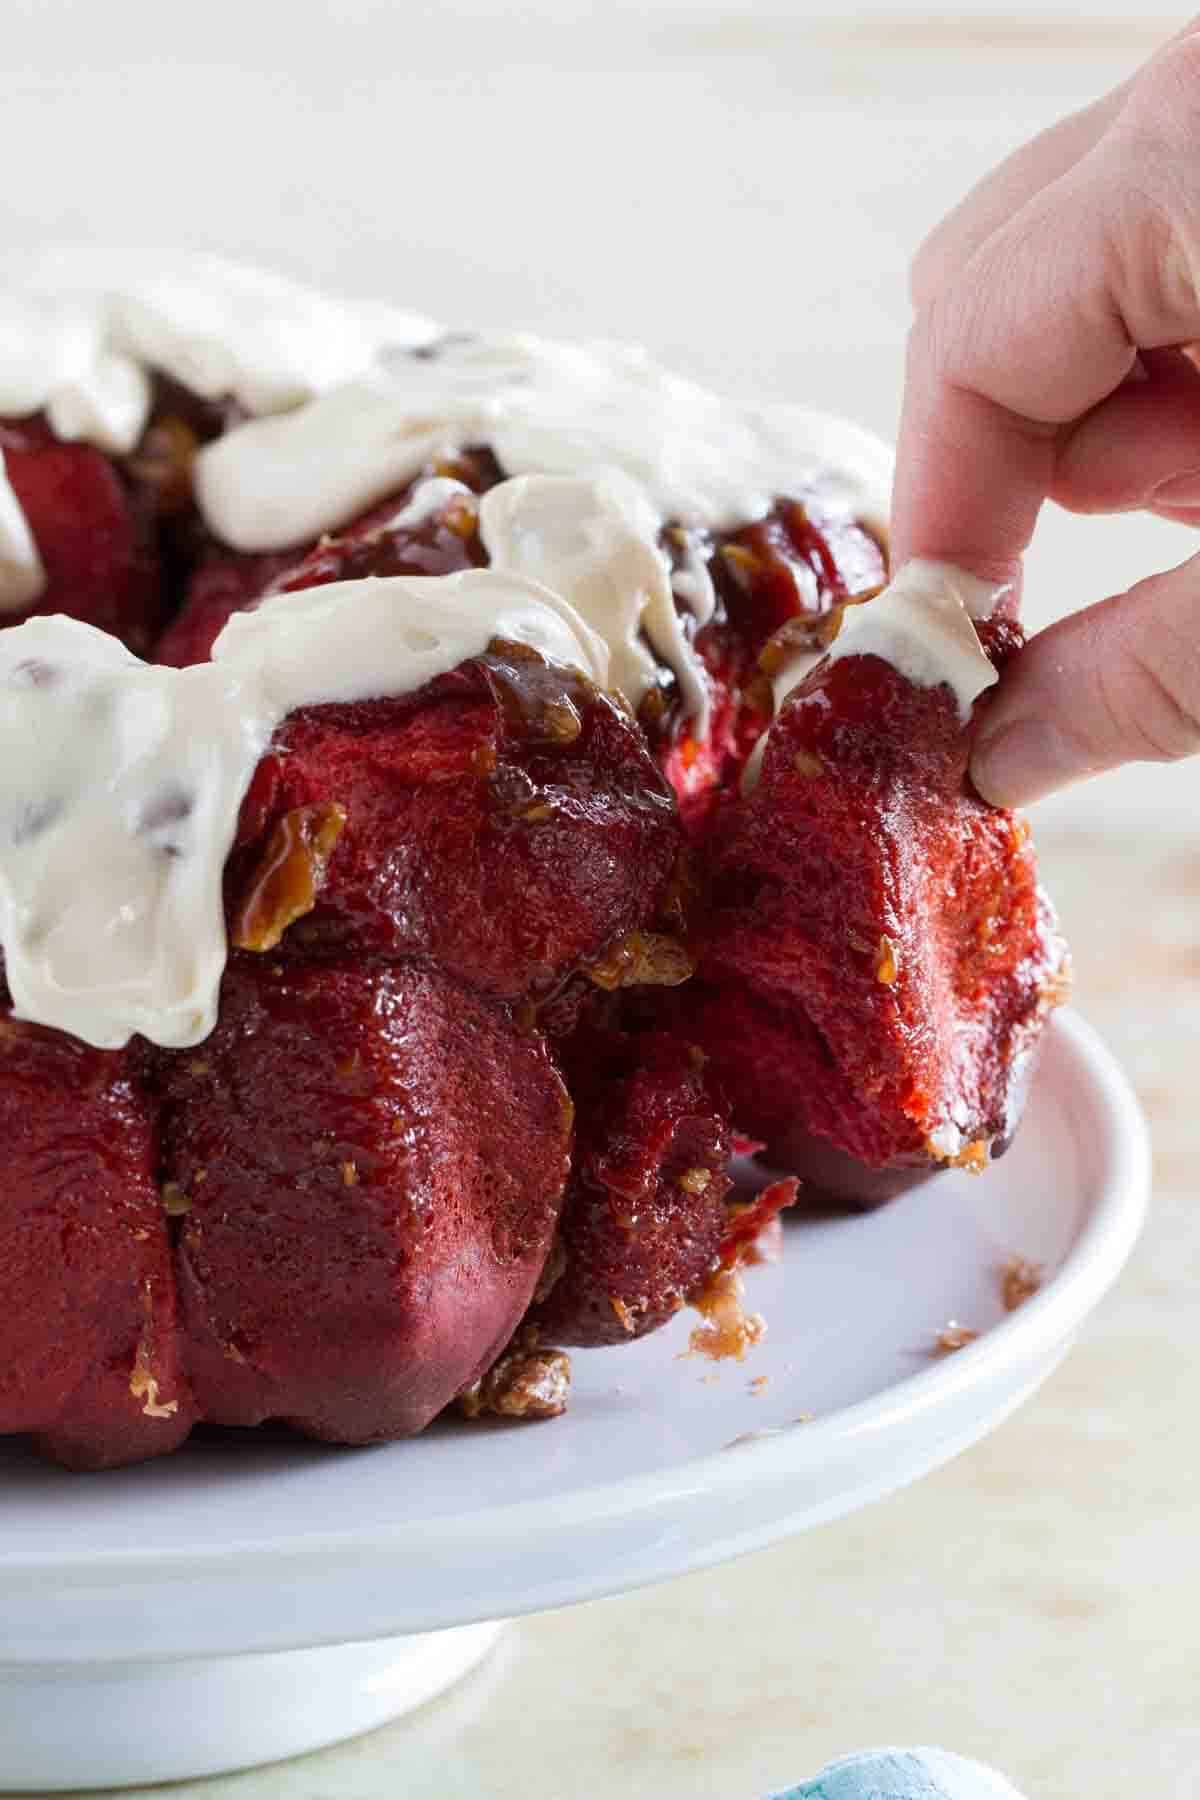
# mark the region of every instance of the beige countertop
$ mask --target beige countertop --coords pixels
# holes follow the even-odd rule
[[[898,401],[906,313],[904,263],[924,231],[978,173],[1029,132],[1116,81],[1154,40],[1155,27],[1114,4],[1054,23],[1037,4],[958,8],[952,25],[878,2],[854,26],[806,23],[804,6],[648,0],[642,5],[388,7],[348,0],[333,31],[329,10],[211,1],[202,39],[161,8],[12,0],[23,30],[9,50],[0,150],[23,173],[8,193],[10,235],[184,240],[229,248],[362,290],[378,287],[450,319],[639,335],[707,376],[836,406],[888,432]],[[1139,771],[1055,805],[1042,830],[1045,871],[1076,947],[1080,1004],[1126,1061],[1154,1125],[1159,1184],[1150,1226],[1130,1271],[1049,1386],[988,1441],[899,1497],[776,1549],[660,1588],[518,1623],[485,1669],[442,1702],[375,1736],[292,1764],[177,1790],[201,1800],[751,1800],[862,1744],[932,1740],[998,1763],[1036,1800],[1183,1800],[1200,1771],[1200,1709],[1191,1654],[1200,1607],[1195,1430],[1200,1411],[1200,1233],[1194,1175],[1200,1143],[1200,842],[1194,830],[1196,770]],[[1104,593],[1185,552],[1180,530],[1138,519],[1080,523],[1052,515],[1035,546],[1029,587],[1034,620]]]

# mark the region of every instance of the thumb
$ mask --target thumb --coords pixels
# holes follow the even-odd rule
[[[1009,665],[980,726],[972,756],[971,774],[984,799],[1005,807],[1021,806],[1088,776],[1133,760],[1170,761],[1200,752],[1200,559],[1197,555],[1176,569],[1143,581],[1124,594],[1067,617],[1033,638]]]

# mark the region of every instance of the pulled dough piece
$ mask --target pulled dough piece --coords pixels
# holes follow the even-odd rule
[[[1027,829],[1021,818],[982,803],[966,776],[970,742],[948,688],[919,689],[879,658],[849,656],[819,665],[788,701],[770,731],[760,778],[752,793],[724,816],[711,841],[711,885],[700,937],[700,987],[680,995],[680,1006],[732,1101],[737,1122],[780,1157],[803,1161],[805,1137],[815,1137],[871,1169],[982,1166],[1012,1132],[1045,1016],[1065,992],[1065,952],[1038,881]],[[980,628],[990,654],[1000,663],[1020,639],[1015,626],[997,620]]]

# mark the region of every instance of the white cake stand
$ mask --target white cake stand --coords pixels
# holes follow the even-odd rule
[[[1053,1025],[1028,1117],[1012,1152],[983,1177],[945,1176],[873,1216],[795,1222],[782,1263],[750,1272],[751,1301],[768,1316],[769,1337],[742,1366],[683,1360],[688,1319],[637,1346],[577,1355],[573,1406],[566,1419],[540,1426],[442,1425],[415,1441],[372,1451],[336,1451],[279,1439],[196,1444],[164,1463],[97,1476],[73,1477],[40,1465],[14,1444],[0,1450],[0,1791],[47,1790],[157,1782],[224,1771],[310,1750],[381,1724],[440,1692],[484,1656],[507,1617],[654,1582],[749,1551],[878,1499],[939,1465],[990,1431],[1044,1380],[1122,1267],[1141,1225],[1148,1192],[1149,1149],[1140,1113],[1121,1073],[1088,1028],[1068,1017]],[[1015,1254],[1043,1265],[1043,1288],[1011,1316],[1004,1313],[998,1271]],[[939,1360],[930,1342],[951,1318],[983,1331],[980,1341]]]

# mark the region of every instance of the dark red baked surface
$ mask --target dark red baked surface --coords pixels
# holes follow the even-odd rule
[[[969,740],[948,690],[918,690],[873,657],[822,663],[772,720],[769,677],[795,649],[829,643],[845,603],[866,599],[886,578],[882,548],[829,494],[781,498],[767,518],[704,543],[718,608],[693,638],[712,682],[712,729],[696,738],[666,670],[636,717],[581,676],[504,642],[410,695],[300,710],[284,721],[252,780],[225,875],[230,952],[216,1031],[195,1050],[98,1053],[58,1033],[0,1016],[0,1308],[0,1432],[30,1433],[45,1453],[75,1467],[114,1464],[174,1449],[198,1421],[244,1426],[275,1418],[329,1441],[361,1443],[416,1432],[453,1400],[532,1417],[559,1410],[554,1346],[618,1343],[655,1329],[704,1292],[793,1191],[772,1188],[760,1220],[733,1205],[728,1165],[735,1127],[826,1196],[871,1205],[956,1158],[980,1166],[1012,1136],[1044,1016],[1061,993],[1063,955],[1022,822],[981,803],[966,778]],[[189,501],[190,457],[221,420],[165,387],[145,444],[121,463],[55,439],[41,421],[0,425],[7,462],[51,579],[39,610],[73,612],[178,666],[206,658],[227,618],[266,595],[374,575],[451,573],[485,562],[471,507],[454,498],[414,527],[394,524],[411,487],[314,547],[243,557],[210,540]],[[437,468],[479,494],[503,475],[488,451],[470,447]],[[998,664],[1018,642],[1014,625],[984,633]],[[758,783],[743,793],[746,759],[770,726]],[[668,527],[663,547],[682,559],[685,540]]]
[[[7,626],[37,614],[66,613],[118,636],[135,652],[148,657],[162,626],[164,598],[152,528],[135,488],[103,453],[85,444],[58,442],[43,420],[0,421],[0,444],[6,472],[37,545],[47,582],[35,605],[22,612],[2,616]]]

